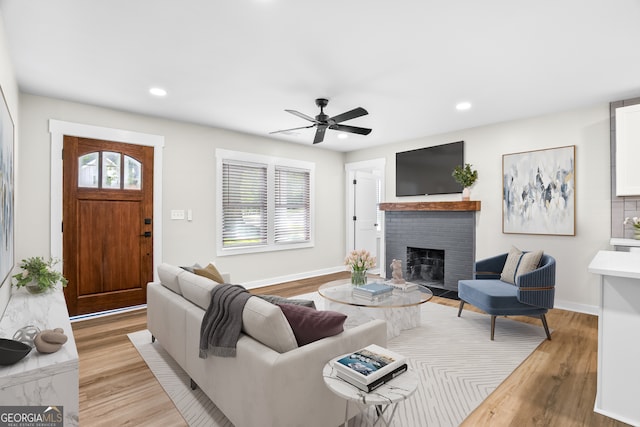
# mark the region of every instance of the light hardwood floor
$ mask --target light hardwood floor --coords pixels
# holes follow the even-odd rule
[[[464,421],[463,426],[623,426],[627,425],[593,412],[596,389],[597,345],[597,317],[553,308],[547,316],[549,325],[553,329],[552,340],[543,342],[525,362],[515,371]],[[73,328],[80,359],[80,426],[186,426],[185,422],[127,337],[127,333],[146,329],[146,309],[75,322]],[[264,294],[275,294],[287,297],[315,291],[320,284],[343,277],[346,273],[336,274],[266,287],[252,292]],[[435,303],[457,307],[458,301],[435,297],[428,304]],[[538,324],[539,320],[527,318],[514,318],[518,320]],[[465,310],[473,308],[465,304]]]

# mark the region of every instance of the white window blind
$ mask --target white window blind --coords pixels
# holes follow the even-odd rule
[[[267,244],[268,225],[267,218],[267,165],[244,163],[224,162],[222,174],[222,200],[223,204],[222,229],[223,247],[228,248],[243,246],[254,246]]]
[[[274,243],[289,243],[310,241],[310,172],[306,170],[299,170],[275,166],[275,202],[274,225]]]
[[[314,247],[314,201],[315,163],[301,160],[266,156],[258,154],[216,149],[216,225],[217,233],[216,238],[217,256],[223,256]]]

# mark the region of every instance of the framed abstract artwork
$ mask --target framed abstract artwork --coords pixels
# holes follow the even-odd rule
[[[0,92],[2,95],[2,101],[0,107],[0,196],[1,200],[0,221],[0,286],[4,283],[13,268],[14,262],[14,124],[10,115],[7,103],[4,94],[0,87]]]
[[[561,147],[503,155],[503,233],[510,233],[575,236],[575,146]]]

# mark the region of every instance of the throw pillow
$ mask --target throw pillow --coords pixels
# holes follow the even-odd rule
[[[528,273],[538,268],[543,253],[542,249],[537,251],[528,252],[522,254],[516,273],[516,278],[521,275]]]
[[[321,311],[308,307],[291,304],[279,304],[292,329],[298,345],[302,346],[329,336],[333,336],[343,332],[343,325],[347,317],[345,314],[332,311]]]
[[[316,308],[314,301],[310,300],[299,299],[295,299],[287,298],[275,295],[255,295],[273,304],[291,304],[304,306],[314,308]]]
[[[218,283],[224,283],[224,279],[217,269],[214,265],[210,263],[204,268],[194,268],[194,273],[201,276],[206,277]]]
[[[203,267],[197,263],[195,263],[191,266],[181,266],[180,268],[192,273],[195,273],[194,269],[200,269]]]
[[[500,277],[501,280],[508,283],[515,284],[515,279],[518,266],[522,253],[519,249],[514,246],[512,246],[509,252]]]

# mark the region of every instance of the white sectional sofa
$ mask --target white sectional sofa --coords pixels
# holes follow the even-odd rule
[[[237,357],[225,358],[210,356],[206,359],[199,358],[199,341],[201,320],[210,302],[212,288],[218,283],[175,266],[163,264],[158,267],[160,281],[147,284],[148,329],[157,340],[236,427],[336,426],[344,421],[345,401],[328,390],[322,377],[323,366],[333,357],[359,349],[371,343],[386,346],[386,325],[384,321],[376,320],[298,348],[294,334],[280,307],[257,297],[249,298],[243,313],[243,331],[237,344]]]

